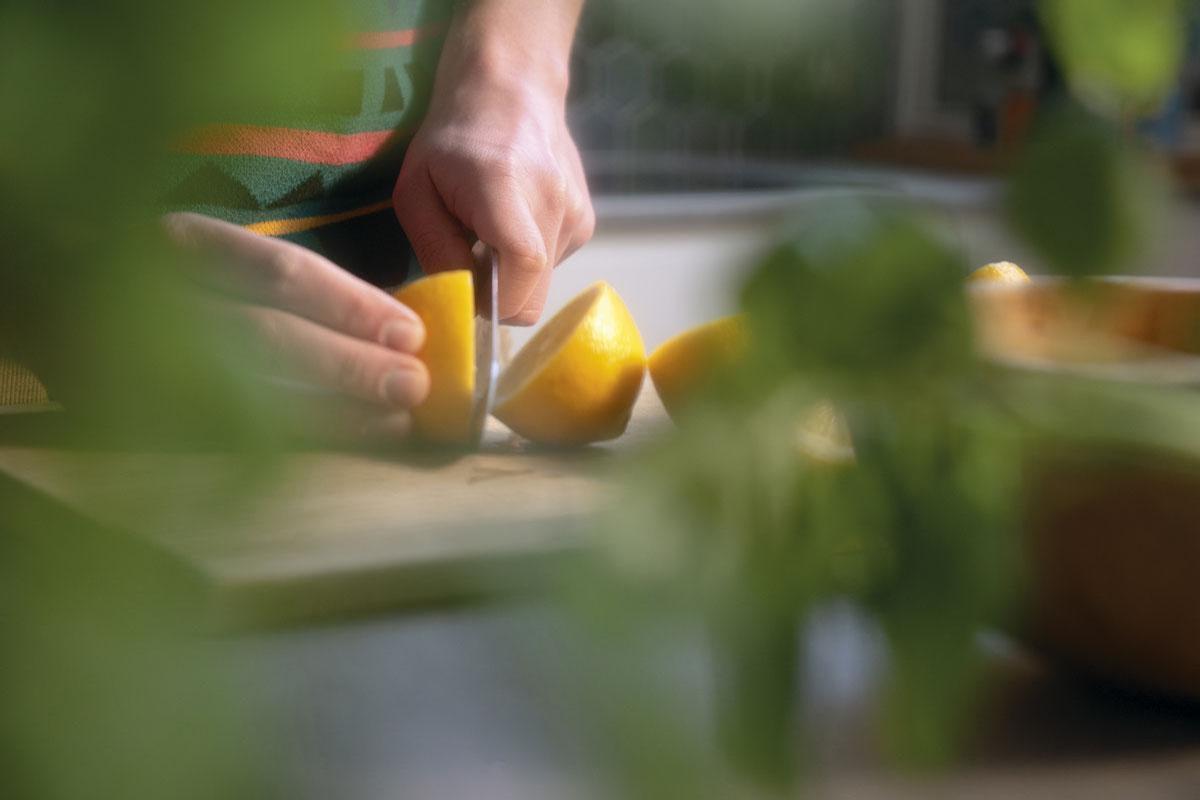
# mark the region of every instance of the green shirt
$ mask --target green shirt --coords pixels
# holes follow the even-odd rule
[[[342,266],[378,284],[402,283],[411,260],[411,249],[391,209],[390,197],[407,145],[428,104],[435,68],[452,10],[452,0],[357,0],[348,4],[354,13],[354,34],[346,46],[340,65],[327,81],[280,116],[222,122],[193,132],[170,157],[171,188],[164,201],[170,210],[190,210],[239,224],[260,233],[282,237],[320,252]]]

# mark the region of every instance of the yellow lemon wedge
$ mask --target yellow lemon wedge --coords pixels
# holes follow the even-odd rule
[[[796,428],[796,443],[799,451],[811,461],[831,465],[849,464],[855,462],[855,453],[850,432],[844,417],[831,402],[822,401],[809,408],[801,418]]]
[[[645,376],[645,354],[643,340],[630,313],[615,290],[605,282],[597,282],[577,296],[541,327],[515,356],[498,381],[495,416],[520,435],[537,442],[558,445],[578,445],[615,438],[624,432]]]
[[[1021,284],[1030,282],[1030,278],[1020,266],[1008,261],[1002,261],[988,264],[976,270],[967,278],[968,282],[980,282],[1002,284]]]
[[[654,350],[648,361],[650,375],[658,394],[670,416],[676,419],[692,396],[717,372],[736,362],[745,350],[747,337],[744,317],[737,315],[722,318],[686,331],[669,339]]]
[[[470,441],[475,382],[475,307],[472,271],[456,270],[434,274],[409,283],[395,292],[394,296],[417,314],[424,323],[426,334],[424,346],[417,355],[427,367],[430,377],[430,390],[425,402],[412,410],[413,430],[423,440],[451,445]]]

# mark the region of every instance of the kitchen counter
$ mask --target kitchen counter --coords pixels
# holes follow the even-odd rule
[[[372,800],[376,798],[546,800],[623,797],[604,773],[586,702],[570,689],[585,652],[571,621],[549,605],[528,602],[481,608],[441,610],[235,638],[223,643],[232,662],[244,668],[246,702],[257,702],[278,732],[274,764],[292,784],[291,797]],[[877,633],[851,609],[834,606],[821,612],[807,631],[812,653],[805,664],[808,723],[811,728],[813,797],[851,800],[945,798],[1178,800],[1200,796],[1200,711],[1118,694],[1074,680],[995,636],[980,639],[990,664],[990,690],[972,725],[971,743],[961,763],[936,776],[899,776],[882,768],[868,729],[870,703],[881,674]],[[683,631],[664,646],[660,661],[664,681],[692,717],[706,718],[712,680],[701,637]]]

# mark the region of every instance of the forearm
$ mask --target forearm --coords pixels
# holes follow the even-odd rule
[[[568,83],[570,51],[584,0],[471,0],[462,5],[451,26],[438,70],[438,86],[434,96],[454,95],[447,85],[452,80],[457,84],[463,76],[475,76],[498,86],[535,88],[565,99]]]

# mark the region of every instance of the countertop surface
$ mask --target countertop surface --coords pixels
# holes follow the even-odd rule
[[[374,798],[545,800],[628,797],[604,769],[604,750],[596,744],[595,712],[579,689],[578,669],[589,657],[572,620],[549,604],[521,604],[428,611],[321,627],[237,637],[224,643],[231,661],[244,667],[246,695],[280,731],[275,757],[296,798]],[[1184,800],[1200,796],[1200,709],[1128,696],[1084,683],[994,636],[980,638],[992,674],[981,707],[972,717],[968,745],[960,763],[939,774],[905,777],[884,769],[872,743],[870,713],[882,668],[877,631],[851,608],[831,607],[817,614],[808,629],[804,716],[810,731],[812,797],[863,800],[906,798],[983,798]],[[713,679],[702,636],[684,631],[666,641],[656,665],[687,720],[708,718]]]
[[[399,447],[371,452],[310,449],[285,454],[266,476],[247,474],[242,463],[220,454],[112,452],[25,444],[6,446],[0,436],[0,471],[96,520],[153,539],[198,568],[212,583],[215,612],[235,623],[304,619],[454,599],[480,585],[526,580],[537,562],[578,546],[590,513],[610,487],[609,473],[619,454],[646,445],[669,420],[652,389],[645,388],[627,430],[619,440],[577,449],[541,449],[515,437],[493,419],[478,451],[427,450]]]

